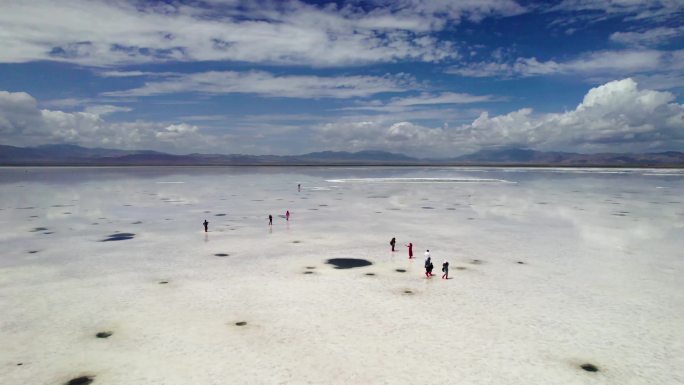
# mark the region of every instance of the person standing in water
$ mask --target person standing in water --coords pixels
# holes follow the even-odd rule
[[[425,274],[427,279],[429,279],[432,275],[432,271],[434,267],[434,266],[431,261],[432,260],[428,260],[425,267],[426,271]]]
[[[444,279],[448,279],[448,274],[449,262],[446,260],[445,259],[442,265],[442,272],[444,273],[441,278]]]
[[[289,221],[290,214],[289,210],[287,210],[285,215],[286,219],[286,221]]]
[[[208,226],[209,222],[205,219],[203,223],[203,225],[206,233],[207,231],[208,233]]]
[[[298,192],[301,192],[301,184],[298,184]]]
[[[268,218],[269,222],[269,226],[273,225],[272,224],[272,222],[273,218],[271,214],[269,214]]]
[[[409,260],[410,258],[411,260],[413,256],[413,252],[412,247],[413,247],[412,243],[407,244],[406,246],[408,249]]]
[[[391,246],[391,251],[393,252],[395,251],[396,239],[393,237],[389,243]]]

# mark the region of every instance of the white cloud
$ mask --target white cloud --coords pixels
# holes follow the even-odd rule
[[[415,82],[412,77],[404,74],[377,76],[349,76],[327,77],[300,75],[277,76],[268,72],[260,71],[237,72],[233,71],[212,71],[207,72],[188,74],[179,74],[157,81],[146,82],[144,86],[128,90],[103,93],[108,96],[147,96],[165,94],[191,92],[212,94],[244,93],[270,97],[311,98],[341,98],[364,97],[384,92],[402,92],[415,86]]]
[[[84,110],[84,112],[97,115],[102,116],[118,112],[128,112],[132,111],[132,108],[112,105],[93,105],[87,106]]]
[[[525,108],[506,114],[491,117],[486,111],[470,123],[451,128],[445,127],[433,128],[417,125],[409,121],[392,121],[387,118],[360,122],[338,122],[322,125],[316,130],[318,141],[332,148],[353,150],[373,148],[404,152],[425,157],[434,156],[454,156],[488,147],[511,146],[526,147],[544,150],[560,150],[586,152],[652,151],[668,149],[684,150],[684,105],[673,102],[674,97],[671,93],[649,90],[640,90],[632,79],[609,82],[588,91],[583,100],[574,110],[562,113],[537,114],[530,108]]]
[[[100,113],[92,111],[76,112],[71,113],[57,110],[39,109],[36,100],[28,94],[21,92],[15,93],[0,91],[0,132],[3,138],[3,143],[24,146],[54,143],[72,143],[90,147],[112,147],[130,149],[153,149],[176,152],[187,147],[196,147],[217,148],[216,137],[211,141],[200,133],[198,127],[182,123],[173,125],[156,122],[137,121],[133,122],[109,122],[103,119],[103,112],[110,113],[114,109],[123,110],[115,106],[99,106]]]
[[[519,58],[512,62],[480,62],[462,66],[451,67],[445,72],[468,77],[524,77],[555,74],[608,74],[612,76],[626,75],[654,71],[670,71],[679,70],[684,67],[684,62],[681,61],[684,56],[684,50],[668,51],[648,50],[643,49],[639,50],[599,51],[585,54],[574,59],[562,62],[552,60],[541,62],[534,58]]]
[[[665,27],[660,27],[638,32],[615,32],[610,35],[610,40],[622,44],[632,46],[655,46],[667,43],[672,40],[680,37],[684,35],[684,27],[673,28]]]
[[[201,7],[202,2],[150,4],[140,2],[67,0],[34,0],[29,2],[15,1],[4,2],[0,14],[0,62],[15,63],[42,60],[62,61],[94,66],[107,66],[166,61],[240,61],[279,64],[301,64],[317,66],[329,66],[410,60],[431,62],[459,56],[455,44],[435,38],[433,34],[465,18],[475,21],[488,17],[503,17],[521,13],[526,10],[511,0],[469,1],[465,2],[416,0],[392,2],[378,1],[374,6],[347,4],[338,8],[334,3],[318,6],[293,0],[257,2],[245,1],[215,2],[211,8]],[[125,75],[109,72],[110,76]]]
[[[609,17],[620,17],[630,20],[652,20],[657,21],[680,17],[684,11],[684,3],[678,0],[563,0],[561,3],[551,8],[550,11],[579,12],[595,12],[594,20],[599,20]]]

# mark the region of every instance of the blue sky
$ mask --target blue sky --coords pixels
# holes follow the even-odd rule
[[[90,147],[149,149],[178,153],[294,154],[324,150],[384,150],[428,157],[454,156],[483,149],[509,147],[585,152],[684,151],[684,2],[664,0],[563,0],[538,2],[506,0],[420,0],[327,2],[210,0],[180,1],[0,1],[0,143],[24,146],[57,143],[72,143]]]

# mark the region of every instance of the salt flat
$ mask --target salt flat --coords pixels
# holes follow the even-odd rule
[[[684,171],[677,170],[413,168],[10,168],[0,169],[0,384],[60,384],[89,375],[95,384],[347,384],[684,384],[684,237]],[[331,258],[361,258],[373,265],[341,270],[325,263]],[[436,268],[433,280],[424,279],[422,253],[430,248]],[[439,280],[439,267],[444,259],[451,261],[450,280]],[[404,243],[412,242],[417,259],[409,261]],[[388,241],[396,236],[399,252],[390,253]],[[584,371],[579,365],[594,364],[598,372]],[[280,217],[287,209],[293,214],[289,222]],[[96,338],[97,332],[112,332],[108,338]],[[203,219],[210,221],[208,234],[202,228]],[[267,226],[267,215],[274,215],[273,227]]]

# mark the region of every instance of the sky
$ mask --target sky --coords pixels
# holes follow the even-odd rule
[[[515,148],[586,153],[684,151],[684,0],[557,0],[553,1],[469,0],[273,1],[210,0],[166,1],[80,0],[0,0],[0,144],[23,146],[69,143],[89,147],[156,150],[177,154],[200,153],[237,154],[300,154],[323,150],[344,151],[381,150],[421,157],[453,157],[484,149]]]

